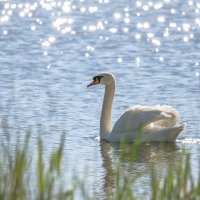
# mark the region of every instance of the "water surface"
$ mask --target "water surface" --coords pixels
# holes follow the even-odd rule
[[[119,148],[110,144],[103,145],[96,138],[99,132],[99,121],[104,90],[101,86],[89,89],[85,88],[94,75],[102,71],[108,71],[116,75],[116,94],[113,107],[113,123],[124,110],[133,105],[147,105],[162,104],[174,106],[181,113],[181,122],[187,123],[187,127],[181,134],[175,144],[144,144],[138,164],[138,169],[146,167],[152,162],[169,166],[177,161],[183,148],[192,155],[192,165],[195,173],[198,169],[200,142],[200,76],[200,60],[199,55],[200,43],[199,39],[200,29],[200,3],[196,1],[167,0],[161,1],[113,1],[109,0],[89,1],[82,0],[78,1],[44,1],[10,1],[0,1],[0,117],[2,122],[1,131],[1,138],[4,138],[4,124],[8,121],[10,133],[14,141],[18,132],[24,135],[28,127],[32,129],[31,148],[35,150],[35,140],[39,134],[44,140],[45,153],[47,157],[52,148],[58,146],[60,137],[64,130],[67,134],[63,167],[68,185],[75,171],[78,176],[84,178],[87,170],[88,187],[92,190],[95,186],[99,191],[110,192],[112,188],[112,162],[119,158]],[[149,177],[145,177],[138,187],[138,192],[147,186],[145,181]]]

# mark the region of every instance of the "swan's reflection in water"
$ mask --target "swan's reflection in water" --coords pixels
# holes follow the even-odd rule
[[[137,156],[136,155],[133,164],[132,155],[135,147],[134,144],[127,144],[125,148],[121,145],[117,143],[109,143],[103,140],[100,144],[101,149],[101,153],[103,160],[103,165],[105,169],[104,183],[103,187],[104,193],[104,199],[113,199],[113,192],[115,189],[115,177],[114,175],[116,171],[116,163],[118,163],[123,170],[132,176],[136,175],[139,173],[146,171],[143,176],[145,176],[141,178],[149,180],[150,171],[148,174],[148,170],[151,165],[154,164],[156,171],[162,172],[167,170],[170,167],[172,167],[177,164],[181,157],[183,153],[180,147],[174,142],[164,142],[160,143],[156,142],[146,143],[141,144],[138,149]],[[136,190],[140,191],[140,186],[142,187],[144,183],[138,184]]]

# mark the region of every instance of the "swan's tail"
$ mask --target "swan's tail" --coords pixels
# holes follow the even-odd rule
[[[186,123],[182,124],[178,127],[181,131],[186,127]]]
[[[171,141],[175,140],[181,131],[185,128],[186,124],[181,124],[180,126],[172,128],[173,129],[170,135],[170,139]]]

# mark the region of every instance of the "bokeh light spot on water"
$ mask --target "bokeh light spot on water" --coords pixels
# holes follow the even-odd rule
[[[94,25],[89,25],[88,30],[91,32],[93,32],[97,30],[97,27]]]
[[[196,18],[195,21],[195,23],[199,25],[200,27],[200,18]]]
[[[152,33],[147,33],[147,37],[149,38],[153,38],[154,36],[154,34]]]
[[[51,44],[55,42],[56,38],[55,40],[55,37],[51,37],[53,36],[50,37],[42,42],[42,47],[44,48],[48,48]]]
[[[36,29],[36,27],[37,26],[33,25],[29,28],[33,31],[37,30]]]
[[[10,16],[14,13],[13,12],[12,10],[8,10],[7,14]]]
[[[169,27],[172,28],[176,28],[177,26],[178,25],[174,22],[170,22]]]
[[[149,6],[148,5],[144,5],[143,8],[144,11],[148,11],[149,10]]]
[[[121,18],[121,14],[117,12],[113,14],[113,17],[117,20],[119,20]]]
[[[162,45],[161,44],[160,40],[159,40],[155,38],[153,38],[152,41],[153,44],[158,46]]]
[[[129,32],[129,28],[128,27],[124,27],[123,30],[125,33]]]
[[[136,66],[139,67],[140,65],[140,61],[141,63],[140,57],[136,57]]]
[[[164,16],[159,16],[157,19],[158,22],[163,23],[166,21]]]
[[[162,63],[164,61],[164,57],[160,56],[159,59]]]
[[[89,57],[91,55],[88,53],[89,52],[85,53],[85,57]]]
[[[162,8],[163,6],[163,4],[161,3],[157,3],[154,5],[154,9],[158,10]]]
[[[97,29],[103,30],[104,29],[104,25],[102,21],[98,21],[97,24]]]
[[[169,30],[170,29],[166,28],[163,35],[165,37],[169,37]]]
[[[200,13],[199,9],[196,8],[195,11],[196,14],[199,14]]]
[[[102,3],[107,4],[111,1],[109,0],[99,0],[100,5],[101,3],[104,4]]]
[[[142,2],[140,1],[136,1],[136,5],[137,7],[141,7],[142,6]]]
[[[124,18],[124,22],[127,24],[131,23],[130,22],[130,18],[126,18],[128,17]]]
[[[88,29],[88,27],[87,26],[83,26],[82,29],[83,31],[87,31]]]
[[[56,38],[52,36],[48,38],[48,40],[50,43],[54,43],[56,39],[54,39]]]
[[[7,29],[6,31],[5,29],[3,32],[3,35],[7,35],[8,33]]]
[[[66,13],[67,13],[71,12],[71,2],[68,1],[64,2],[64,3],[62,7],[62,10]]]
[[[143,27],[145,29],[151,28],[150,27],[150,26],[149,22],[144,22]]]
[[[56,19],[52,24],[53,24],[53,25],[58,31],[63,30],[65,31],[63,32],[70,32],[71,30],[71,29],[70,25],[73,24],[74,20],[71,18],[62,18],[64,17]],[[70,30],[69,28],[70,26]]]
[[[183,23],[182,25],[182,29],[186,32],[188,32],[189,31],[191,27],[190,28],[190,24],[186,23]]]
[[[50,69],[51,68],[51,64],[48,64],[47,67],[47,69]]]
[[[0,19],[1,24],[2,23],[10,21],[9,20],[9,16],[8,15],[4,15],[6,16],[2,16]]]
[[[140,29],[144,26],[143,25],[142,23],[137,23],[137,28]]]
[[[112,33],[117,33],[118,31],[118,29],[113,27],[114,28],[110,28],[109,31]]]
[[[140,35],[142,34],[136,33],[135,35],[135,39],[138,40],[140,40],[142,36]]]
[[[184,36],[183,39],[184,42],[188,42],[189,40],[188,36]]]
[[[45,57],[48,56],[48,52],[46,51],[44,51],[43,54]]]
[[[122,57],[118,57],[117,60],[118,63],[122,63],[123,62],[123,58]]]
[[[88,45],[86,48],[87,50],[92,52],[96,49],[92,46]]]
[[[176,13],[176,9],[172,8],[170,10],[171,14],[175,14]]]
[[[81,7],[80,10],[83,14],[84,13],[86,12],[86,7]]]
[[[90,13],[94,13],[98,11],[98,7],[96,6],[90,6],[88,9]]]
[[[125,7],[124,10],[124,12],[129,12],[129,7]]]
[[[65,27],[61,30],[62,35],[63,34],[70,33],[72,30],[73,29],[69,26],[67,26]]]
[[[140,17],[141,15],[140,11],[139,13],[138,11],[136,14],[137,17]]]
[[[10,4],[9,3],[5,3],[4,5],[4,9],[9,9],[10,8]]]
[[[189,6],[193,6],[194,2],[193,4],[193,1],[189,0],[188,3]]]

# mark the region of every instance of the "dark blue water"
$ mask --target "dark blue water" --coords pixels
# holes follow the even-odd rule
[[[47,156],[59,143],[60,136],[64,130],[67,134],[64,158],[64,170],[68,178],[74,175],[74,170],[80,178],[85,176],[85,171],[88,171],[87,179],[89,187],[96,187],[105,190],[105,184],[108,179],[110,167],[119,150],[111,145],[101,145],[96,138],[99,132],[99,123],[103,94],[103,87],[97,87],[90,89],[86,88],[92,77],[102,71],[108,71],[115,74],[117,82],[116,94],[113,109],[113,123],[124,110],[135,104],[145,105],[164,104],[174,106],[180,113],[182,122],[188,123],[186,129],[182,132],[174,146],[162,147],[152,144],[144,146],[144,153],[141,157],[142,162],[138,161],[140,167],[144,167],[152,161],[169,165],[180,157],[178,153],[184,148],[192,155],[194,171],[197,171],[198,167],[196,163],[199,159],[200,141],[200,52],[200,3],[196,1],[172,1],[168,0],[152,2],[148,1],[112,1],[108,0],[90,1],[50,1],[0,1],[0,118],[2,122],[1,133],[3,139],[6,120],[8,122],[10,135],[14,138],[19,131],[23,137],[28,127],[32,129],[31,148],[35,148],[35,139],[39,135],[43,138]],[[140,184],[145,187],[145,183]]]

